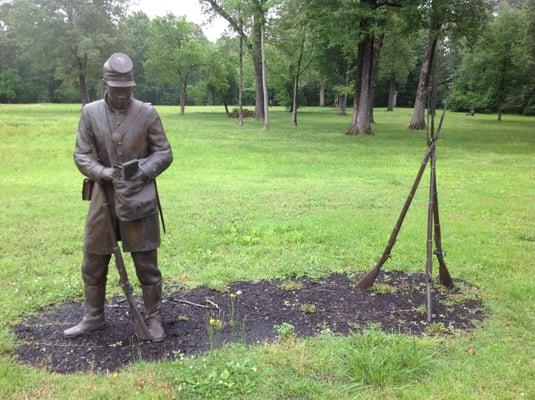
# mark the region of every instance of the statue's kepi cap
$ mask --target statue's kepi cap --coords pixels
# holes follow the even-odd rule
[[[133,63],[129,56],[123,53],[113,53],[104,64],[103,69],[103,79],[106,83],[108,85],[112,87],[130,87],[135,85],[133,74]]]

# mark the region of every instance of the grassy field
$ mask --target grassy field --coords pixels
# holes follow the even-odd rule
[[[479,286],[489,314],[483,326],[470,333],[414,338],[371,331],[348,337],[326,334],[306,340],[287,340],[251,347],[232,345],[198,358],[152,364],[140,362],[119,373],[104,375],[81,374],[61,376],[23,366],[11,356],[16,343],[10,328],[19,319],[47,305],[78,299],[82,296],[80,269],[82,236],[87,203],[80,201],[81,176],[71,160],[80,105],[0,105],[0,399],[117,399],[134,398],[235,399],[535,399],[535,184],[535,118],[508,116],[499,124],[494,116],[448,113],[438,151],[438,177],[444,245],[451,274]],[[248,120],[242,129],[218,107],[189,107],[181,117],[176,107],[158,107],[174,150],[174,163],[158,180],[168,227],[158,258],[166,282],[193,287],[204,284],[220,288],[232,281],[323,275],[341,271],[361,273],[372,265],[383,249],[425,151],[425,133],[406,131],[411,110],[376,111],[375,136],[351,137],[343,135],[351,117],[337,117],[332,109],[307,108],[300,112],[300,127],[290,128],[288,113],[281,109],[272,110],[272,128],[265,132],[259,123]],[[428,180],[426,174],[386,269],[424,271],[426,211]],[[111,270],[108,291],[118,295],[116,274]]]

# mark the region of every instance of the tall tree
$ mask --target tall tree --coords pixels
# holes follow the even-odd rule
[[[198,26],[188,21],[183,16],[179,17],[168,13],[166,16],[154,18],[150,24],[146,53],[147,59],[144,66],[148,76],[163,84],[172,84],[178,81],[180,86],[180,93],[179,97],[180,113],[184,115],[187,96],[188,85],[199,71],[202,65],[206,62],[207,40]]]
[[[99,73],[103,62],[109,54],[116,40],[116,25],[119,19],[125,15],[128,0],[19,0],[14,2],[7,16],[7,22],[14,31],[18,42],[27,54],[29,59],[36,70],[47,72],[52,68],[57,79],[66,80],[77,80],[81,99],[84,104],[90,101],[88,82],[88,77],[94,77],[97,83],[96,77]]]
[[[228,104],[235,101],[235,89],[237,85],[235,67],[236,61],[239,57],[234,48],[236,40],[234,38],[222,37],[215,43],[208,46],[207,51],[207,55],[209,62],[205,63],[201,71],[206,84],[206,88],[211,98],[211,102],[215,104],[217,100],[223,103],[226,113],[229,114]]]
[[[380,56],[380,65],[379,78],[388,82],[388,89],[387,111],[393,111],[397,102],[397,93],[400,87],[404,86],[410,71],[414,69],[416,62],[416,47],[419,43],[418,36],[418,32],[411,32],[405,23],[398,13],[393,13],[387,22],[384,44]]]
[[[313,39],[327,37],[325,49],[334,50],[338,47],[344,50],[348,63],[348,67],[345,72],[345,80],[344,85],[338,85],[341,94],[345,95],[347,89],[351,87],[354,95],[352,121],[347,134],[372,133],[371,124],[373,113],[373,102],[375,91],[375,82],[379,65],[378,57],[384,38],[384,24],[389,9],[393,7],[397,8],[413,0],[394,0],[390,1],[382,0],[330,0],[326,1],[316,0],[307,0],[310,18],[314,21],[312,31],[315,35]],[[354,85],[352,84],[348,74],[354,75]],[[343,111],[344,97],[341,97],[341,102]]]
[[[24,90],[25,89],[23,79],[21,75],[20,66],[18,58],[18,54],[20,50],[9,27],[1,22],[2,18],[2,14],[0,14],[0,102],[4,103],[8,103],[16,101]],[[0,12],[6,10],[4,7],[0,8]]]
[[[503,111],[523,112],[529,104],[529,83],[533,82],[530,78],[532,74],[530,68],[529,53],[525,51],[525,36],[527,21],[522,10],[518,8],[514,8],[504,2],[497,8],[491,21],[473,48],[464,50],[461,64],[452,98],[452,107],[459,109],[475,109],[479,111],[496,111],[498,115],[497,120],[501,121]]]
[[[313,68],[319,73],[321,84],[329,87],[333,91],[338,115],[346,115],[347,96],[354,93],[354,75],[357,52],[355,45],[355,39],[360,33],[360,28],[358,24],[353,22],[360,20],[359,7],[355,7],[354,1],[338,0],[306,0],[305,14],[309,27],[309,41],[314,44],[310,49]]]
[[[535,74],[532,73],[535,69],[535,0],[525,0],[523,4],[523,12],[522,19],[524,22],[524,30],[522,34],[522,46],[517,52],[516,63],[524,66],[523,93],[524,99],[522,112],[525,114],[535,114]]]
[[[261,49],[262,83],[263,100],[264,110],[263,125],[264,129],[269,129],[270,124],[269,119],[269,107],[268,92],[267,81],[266,58],[265,31],[265,16],[263,13],[260,27],[261,37]]]
[[[288,82],[291,89],[289,94],[290,99],[291,121],[291,126],[297,126],[297,119],[299,84],[300,79],[304,69],[310,64],[306,58],[305,52],[308,52],[308,32],[309,28],[304,8],[304,3],[299,0],[285,0],[277,10],[279,18],[275,20],[270,28],[272,32],[272,41],[274,45],[284,58],[288,77],[282,80]]]
[[[198,0],[206,6],[206,11],[214,13],[225,19],[236,33],[242,37],[251,57],[254,69],[255,77],[255,97],[256,101],[255,108],[256,118],[264,118],[264,100],[262,58],[262,28],[265,22],[265,16],[271,4],[266,0]]]
[[[150,18],[143,11],[137,11],[130,14],[120,21],[118,28],[118,42],[116,47],[118,51],[124,52],[130,56],[134,65],[134,75],[136,83],[135,92],[137,97],[145,101],[149,101],[154,103],[158,102],[159,89],[157,83],[147,79],[144,67],[144,63],[146,59],[146,41],[149,35]]]
[[[379,56],[384,40],[384,27],[389,7],[401,7],[404,3],[400,1],[361,0],[358,5],[360,17],[358,21],[360,29],[358,37],[356,41],[358,50],[358,62],[356,70],[356,80],[352,122],[348,130],[347,134],[372,134],[371,123],[373,119],[373,105],[375,90],[375,81],[377,76],[379,64]]]
[[[424,114],[426,106],[430,75],[432,69],[438,41],[446,36],[456,39],[464,37],[474,40],[479,34],[491,5],[491,0],[419,0],[417,7],[413,8],[411,17],[420,21],[428,30],[428,37],[423,61],[421,66],[419,79],[412,117],[408,129],[422,130],[426,127]]]

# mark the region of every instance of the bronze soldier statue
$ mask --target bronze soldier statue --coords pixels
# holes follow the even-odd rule
[[[88,334],[104,327],[104,303],[108,267],[114,244],[103,206],[107,198],[111,205],[116,238],[122,242],[123,250],[131,253],[137,276],[141,284],[146,313],[146,325],[153,341],[163,340],[166,336],[161,313],[162,277],[157,265],[157,249],[160,244],[160,232],[158,216],[159,201],[154,179],[172,163],[172,152],[160,119],[156,111],[152,106],[132,97],[133,77],[133,63],[127,55],[120,53],[113,53],[103,66],[103,78],[105,85],[105,98],[88,104],[83,107],[79,124],[74,159],[79,170],[89,178],[84,192],[86,197],[90,197],[90,204],[85,227],[84,250],[82,269],[85,297],[85,315],[79,323],[63,332],[64,337],[70,338]],[[126,177],[127,166],[135,163],[134,176]]]

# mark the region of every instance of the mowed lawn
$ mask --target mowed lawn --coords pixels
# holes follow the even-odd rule
[[[81,177],[72,158],[80,105],[0,105],[0,399],[115,399],[134,398],[235,399],[535,399],[535,118],[506,115],[500,124],[494,115],[467,116],[448,112],[438,150],[438,181],[444,246],[451,275],[478,285],[488,313],[484,324],[472,332],[414,338],[374,331],[343,337],[327,333],[305,340],[285,340],[251,347],[232,345],[197,358],[157,363],[139,362],[120,372],[106,375],[80,374],[61,376],[20,364],[12,355],[17,343],[11,329],[18,320],[48,305],[81,299],[81,248],[87,203],[81,201]],[[224,114],[222,107],[188,107],[181,117],[177,107],[158,107],[174,152],[174,163],[158,180],[168,231],[159,250],[159,262],[166,282],[194,287],[205,284],[222,289],[231,281],[323,276],[335,272],[362,273],[370,267],[382,252],[425,152],[425,133],[406,130],[411,110],[401,108],[391,113],[376,109],[375,136],[344,136],[351,117],[336,116],[333,108],[306,108],[299,112],[299,128],[290,128],[290,114],[281,108],[272,109],[272,129],[264,131],[260,122],[247,120],[243,128]],[[385,269],[424,272],[428,178],[427,172]],[[111,267],[107,295],[120,294],[115,270]]]

